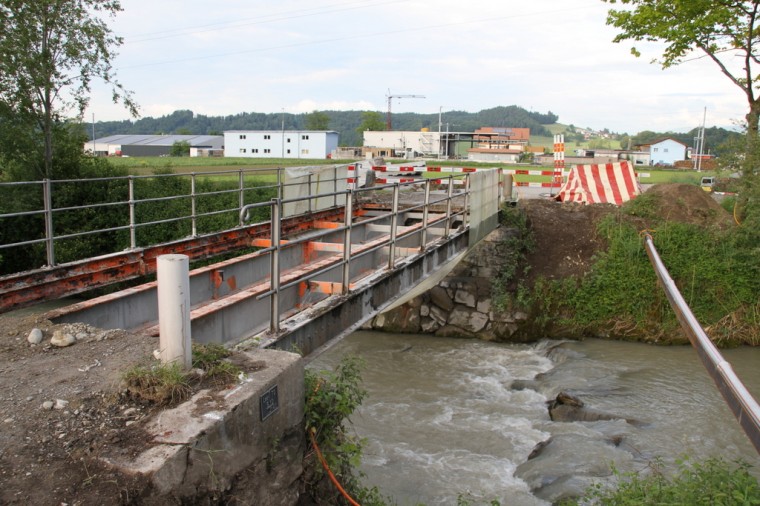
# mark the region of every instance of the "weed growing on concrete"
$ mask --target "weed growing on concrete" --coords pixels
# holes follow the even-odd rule
[[[185,370],[176,362],[169,364],[142,364],[132,367],[123,374],[123,379],[131,396],[143,401],[164,406],[177,404],[187,399],[193,390],[193,386],[208,383],[219,385],[236,381],[241,372],[240,368],[225,359],[232,355],[230,351],[220,345],[214,344],[205,345],[201,344],[192,344],[192,361],[193,369]]]
[[[134,367],[125,372],[124,377],[129,393],[138,399],[161,405],[175,404],[183,401],[188,398],[191,390],[185,371],[176,363],[158,365],[151,367],[140,365]]]
[[[231,382],[235,380],[241,372],[240,368],[225,360],[233,353],[223,346],[218,344],[193,344],[192,349],[192,366],[205,372],[206,378],[216,384],[223,384]]]

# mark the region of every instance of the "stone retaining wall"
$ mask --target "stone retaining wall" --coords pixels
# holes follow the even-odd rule
[[[447,277],[425,293],[375,317],[364,327],[389,332],[431,334],[442,337],[476,337],[487,340],[504,341],[512,340],[521,323],[527,320],[528,315],[519,311],[498,311],[493,306],[491,284],[501,271],[505,261],[506,240],[515,230],[498,227],[472,249]]]

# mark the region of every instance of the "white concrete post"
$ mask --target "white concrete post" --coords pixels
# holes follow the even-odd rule
[[[189,283],[189,259],[187,255],[173,254],[159,256],[157,260],[157,282],[160,342],[160,354],[162,363],[167,364],[176,361],[186,369],[191,367],[192,354],[191,345],[190,296]]]

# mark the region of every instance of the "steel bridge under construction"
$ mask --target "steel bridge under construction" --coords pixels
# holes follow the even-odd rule
[[[191,270],[189,281],[192,340],[201,343],[241,344],[246,347],[274,347],[309,354],[332,339],[347,334],[399,298],[420,282],[460,255],[495,228],[502,194],[500,169],[454,175],[441,179],[420,179],[356,188],[346,165],[278,170],[274,199],[246,204],[242,196],[237,207],[225,211],[237,213],[240,225],[234,229],[126,251],[0,278],[4,310],[81,292],[98,284],[107,284],[156,272],[156,259],[165,254],[186,254],[193,259],[249,248],[245,254]],[[157,281],[150,282],[49,311],[45,316],[56,323],[82,322],[104,329],[118,328],[159,335]],[[248,225],[250,214],[263,210],[270,219]],[[133,244],[137,225],[133,213],[129,223]],[[140,204],[130,190],[130,211]],[[49,248],[62,238],[46,237]],[[193,230],[199,216],[192,214]],[[54,216],[54,208],[44,216]]]

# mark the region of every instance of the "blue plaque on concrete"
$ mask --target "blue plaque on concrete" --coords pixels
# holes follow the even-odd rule
[[[265,420],[273,414],[279,409],[279,405],[277,385],[275,385],[264,393],[260,398],[260,413],[261,421]]]

